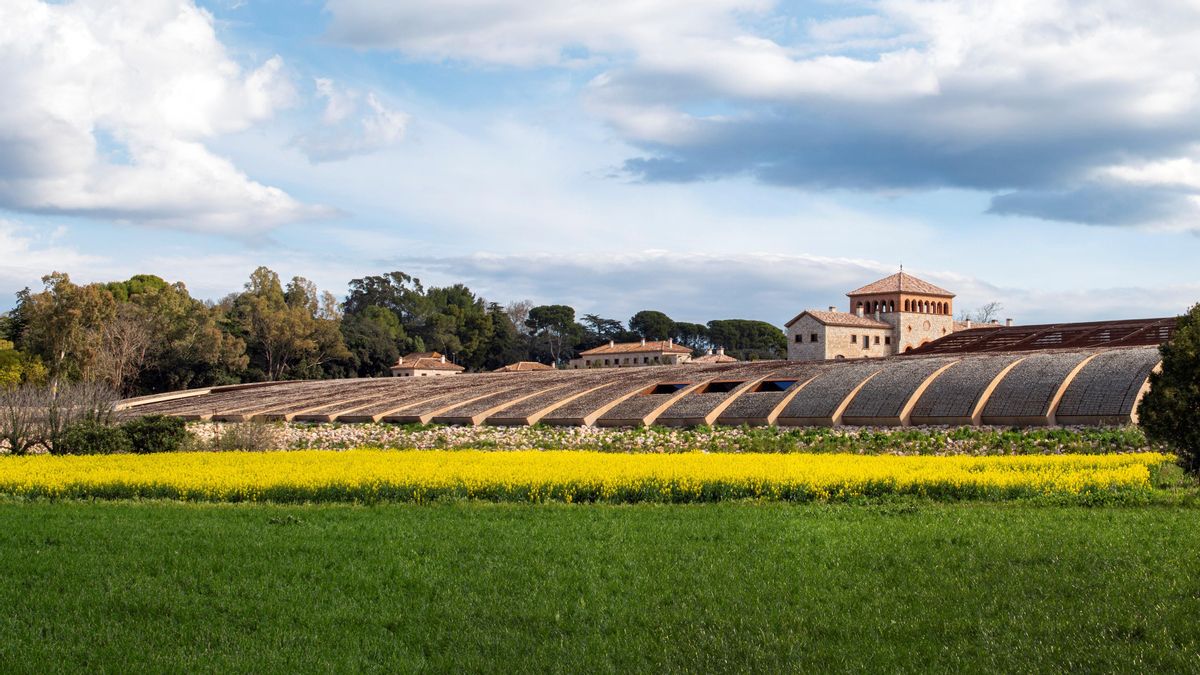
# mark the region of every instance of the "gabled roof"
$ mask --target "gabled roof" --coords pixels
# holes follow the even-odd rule
[[[435,351],[414,353],[402,356],[395,365],[390,368],[394,371],[404,369],[425,370],[442,370],[463,371],[464,367],[448,362],[442,354]]]
[[[690,354],[692,349],[666,340],[622,343],[610,343],[581,352],[580,356],[652,352]]]
[[[805,315],[809,315],[821,324],[835,326],[892,329],[892,325],[882,321],[878,321],[873,318],[849,313],[812,310],[805,310],[784,325],[789,327]]]
[[[887,293],[907,293],[947,297],[955,297],[955,294],[902,271],[847,293],[848,296],[852,296]]]
[[[537,362],[525,361],[520,361],[515,363],[509,364],[496,369],[492,372],[519,372],[534,371],[555,370],[552,366]]]

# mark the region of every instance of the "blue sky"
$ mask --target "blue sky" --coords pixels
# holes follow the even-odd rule
[[[1025,1],[990,3],[614,0],[604,3],[498,0],[262,2],[169,0],[56,2],[9,0],[0,11],[0,145],[0,308],[11,307],[14,293],[55,269],[82,281],[109,280],[146,272],[185,282],[196,296],[214,299],[237,290],[260,263],[341,294],[350,278],[401,269],[435,285],[463,281],[492,301],[566,302],[585,312],[624,319],[641,308],[661,309],[677,319],[754,318],[781,324],[804,308],[844,304],[843,292],[895,271],[899,266],[957,292],[960,310],[997,300],[1020,323],[1169,315],[1200,299],[1200,9],[1174,3]]]

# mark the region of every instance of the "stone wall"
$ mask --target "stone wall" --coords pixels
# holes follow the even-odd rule
[[[892,329],[824,325],[811,316],[805,316],[792,324],[788,329],[788,360],[802,361],[835,359],[840,358],[847,359],[888,356],[894,354],[894,341]],[[817,334],[819,340],[815,343],[810,340],[813,333]],[[797,335],[801,338],[802,342],[796,342]]]
[[[925,343],[944,337],[954,331],[953,319],[952,315],[927,314],[906,312],[880,314],[880,320],[887,322],[897,327],[896,349],[894,353],[902,353],[909,347],[914,349]]]

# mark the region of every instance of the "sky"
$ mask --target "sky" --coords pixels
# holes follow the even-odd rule
[[[76,282],[110,281],[145,272],[185,283],[194,296],[213,300],[241,289],[253,268],[266,264],[285,278],[300,275],[341,296],[350,279],[402,269],[430,286],[463,282],[491,302],[567,303],[583,313],[626,319],[640,309],[658,309],[683,322],[745,317],[781,325],[803,309],[846,304],[845,292],[903,268],[954,292],[960,312],[997,300],[1018,324],[1178,315],[1200,296],[1200,2],[1016,0],[1002,2],[691,0],[288,0],[4,0],[0,10],[0,311],[51,271],[68,272]]]

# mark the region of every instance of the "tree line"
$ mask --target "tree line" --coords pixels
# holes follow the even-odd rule
[[[263,266],[253,272],[242,290],[212,303],[192,297],[183,283],[170,283],[154,275],[137,275],[125,281],[79,285],[58,271],[44,277],[41,291],[21,290],[14,310],[0,316],[0,387],[29,382],[105,382],[126,396],[253,381],[387,376],[401,354],[436,350],[470,371],[485,371],[524,359],[562,365],[582,351],[613,341],[673,339],[698,353],[719,346],[741,360],[785,358],[786,340],[782,330],[766,322],[735,319],[714,320],[704,324],[674,321],[664,312],[644,309],[625,322],[592,314],[577,317],[574,308],[562,304],[536,305],[526,300],[503,304],[487,301],[462,284],[426,288],[419,279],[399,271],[351,280],[343,302],[301,276],[284,283],[277,273]]]

